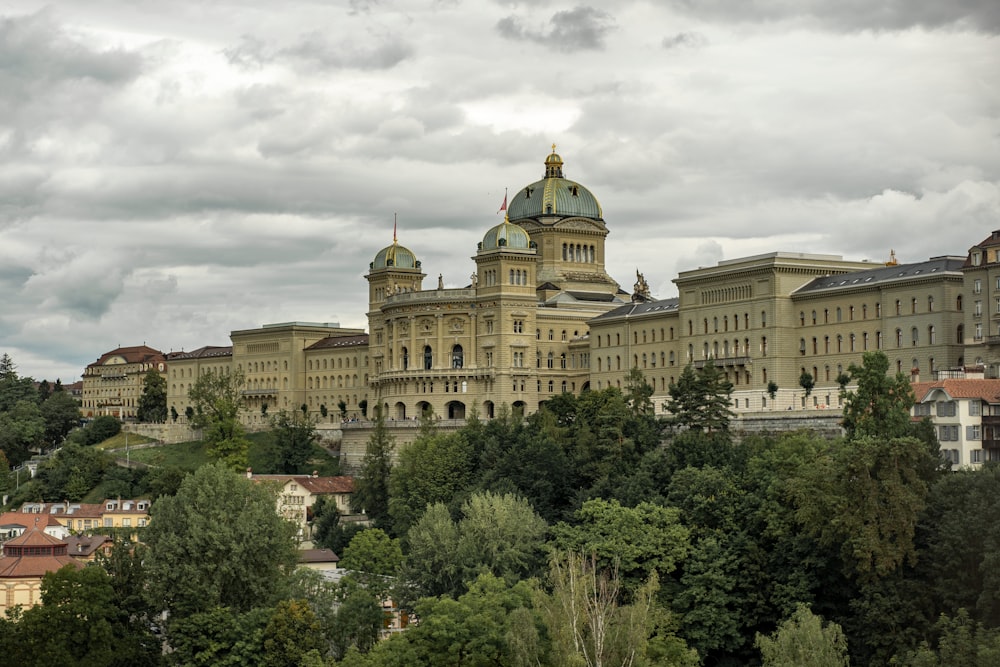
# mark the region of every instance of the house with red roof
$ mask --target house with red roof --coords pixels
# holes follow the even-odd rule
[[[3,546],[3,552],[0,556],[0,615],[5,615],[7,610],[17,605],[30,607],[40,603],[42,579],[46,573],[55,571],[67,565],[79,568],[85,567],[84,562],[71,557],[68,553],[67,543],[46,533],[38,526],[33,525],[30,530],[19,536],[9,540]]]
[[[354,491],[354,479],[349,476],[332,476],[320,477],[315,472],[311,475],[264,474],[256,475],[248,468],[247,478],[257,482],[274,484],[278,489],[277,510],[280,515],[299,526],[299,537],[305,540],[311,539],[312,507],[320,497],[325,497],[335,502],[338,510],[341,514],[351,513],[351,498]]]
[[[956,467],[978,468],[987,461],[1000,461],[1000,379],[984,379],[979,372],[971,377],[944,378],[929,382],[917,382],[912,384],[916,401],[911,413],[916,420],[929,416],[935,427],[942,454]]]

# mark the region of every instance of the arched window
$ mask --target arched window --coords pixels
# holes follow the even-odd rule
[[[919,336],[917,327],[912,327],[911,332],[911,343],[914,347],[918,344],[918,340]]]
[[[936,344],[936,331],[934,325],[930,325],[928,328],[928,343],[932,345]]]
[[[463,368],[464,362],[464,353],[461,345],[455,344],[452,349],[452,368],[457,369]]]
[[[549,352],[547,356],[547,368],[552,369],[554,366],[554,356],[553,352]]]
[[[433,363],[433,352],[431,346],[424,346],[424,369],[428,370],[432,369]]]
[[[403,370],[408,370],[408,365],[409,359],[408,348],[404,346],[401,350],[401,357]]]

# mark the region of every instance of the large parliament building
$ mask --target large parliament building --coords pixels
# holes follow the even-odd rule
[[[439,279],[428,286],[418,247],[407,248],[396,240],[376,254],[368,268],[368,332],[328,324],[292,322],[230,332],[231,345],[164,355],[169,407],[184,420],[188,391],[202,372],[238,369],[245,375],[246,422],[263,423],[269,411],[304,409],[324,422],[369,418],[377,405],[390,420],[411,420],[429,410],[442,419],[462,419],[473,412],[488,419],[502,406],[525,413],[534,412],[555,394],[623,386],[628,370],[637,367],[654,387],[657,410],[662,412],[669,386],[689,363],[697,367],[712,359],[734,384],[733,405],[736,412],[838,408],[839,377],[868,350],[883,350],[894,369],[918,381],[962,373],[966,367],[982,366],[987,377],[997,377],[1000,363],[1000,233],[995,233],[962,256],[941,256],[914,263],[883,262],[848,261],[832,255],[777,252],[730,260],[680,273],[675,279],[677,298],[654,300],[641,273],[629,293],[605,269],[607,226],[599,200],[585,186],[566,177],[562,158],[553,151],[544,161],[543,178],[520,189],[511,200],[503,222],[485,230],[473,256],[474,268],[467,287],[446,290]],[[122,380],[122,363],[104,368],[99,360],[85,371],[84,411],[100,415]],[[804,372],[816,382],[808,396],[799,383]],[[110,352],[100,359],[120,359]]]

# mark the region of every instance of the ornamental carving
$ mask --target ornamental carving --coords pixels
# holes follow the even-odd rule
[[[419,327],[420,331],[424,334],[430,334],[433,330],[434,320],[429,318],[422,318],[419,323]]]
[[[409,320],[400,320],[397,324],[397,328],[399,335],[403,336],[409,333]]]
[[[465,327],[465,323],[463,319],[455,317],[457,318],[451,318],[448,323],[448,329],[449,333],[455,334],[459,334],[463,332]]]

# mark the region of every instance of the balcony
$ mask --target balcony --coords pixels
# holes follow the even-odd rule
[[[984,415],[981,417],[982,423],[982,449],[1000,449],[1000,416],[990,416]]]
[[[243,396],[256,396],[277,395],[279,389],[275,388],[262,388],[258,389],[246,389],[241,392]]]
[[[405,370],[398,370],[382,371],[372,378],[371,382],[375,383],[398,380],[429,380],[440,379],[457,380],[473,378],[494,378],[496,373],[496,367],[486,367],[482,368],[461,368],[431,369],[413,368]],[[525,369],[513,369],[517,372]]]
[[[714,365],[721,368],[726,367],[743,367],[752,365],[752,359],[748,356],[740,356],[736,357],[728,357],[713,359]],[[703,368],[707,362],[706,359],[693,361],[693,366],[697,369]]]

